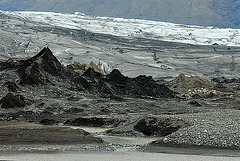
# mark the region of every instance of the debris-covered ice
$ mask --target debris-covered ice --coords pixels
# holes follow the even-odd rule
[[[190,25],[186,25],[178,24],[156,21],[143,20],[137,19],[129,19],[106,17],[95,17],[87,16],[83,14],[66,14],[47,12],[3,12],[8,14],[18,16],[28,20],[47,23],[53,25],[73,29],[83,29],[87,30],[91,32],[109,34],[117,36],[125,36],[145,38],[161,40],[194,44],[205,45],[209,45],[216,44],[230,46],[240,46],[240,29],[221,28],[211,27],[207,27]]]

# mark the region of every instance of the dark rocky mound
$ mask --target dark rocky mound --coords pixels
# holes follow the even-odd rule
[[[15,95],[11,93],[8,93],[7,95],[0,100],[1,108],[21,108],[25,106],[26,105],[30,104],[30,102],[25,98],[23,97],[25,96],[19,95]]]
[[[71,89],[77,90],[81,90],[85,88],[90,88],[90,87],[87,81],[82,77],[78,74],[72,70],[61,65],[61,64],[53,54],[51,50],[48,48],[44,48],[35,56],[30,58],[16,59],[10,59],[0,64],[0,70],[14,70],[18,73],[20,80],[20,84],[23,85],[41,85],[39,84],[45,85],[49,84],[54,85],[58,83],[59,82],[64,82],[69,88],[69,85]]]
[[[189,126],[189,124],[181,120],[174,119],[168,118],[147,117],[146,117],[140,117],[140,118],[129,120],[117,127],[109,130],[107,132],[108,134],[124,136],[156,136],[161,137],[166,136],[174,132],[175,132],[181,128],[184,128]]]
[[[0,68],[1,72],[3,70],[16,69],[23,65],[26,60],[30,58],[11,58],[6,61],[4,61],[0,62]]]
[[[87,71],[81,76],[69,67],[64,67],[57,59],[49,48],[44,48],[35,56],[30,58],[18,59],[10,59],[5,62],[1,63],[1,70],[14,70],[18,73],[20,81],[20,85],[60,85],[65,87],[71,90],[86,90],[91,93],[100,95],[102,97],[106,97],[121,100],[120,96],[126,95],[130,96],[141,97],[159,97],[170,98],[175,97],[175,93],[165,86],[166,85],[161,85],[155,82],[152,77],[148,77],[144,75],[139,76],[135,78],[129,78],[121,74],[120,70],[114,69],[110,74],[105,76],[89,67]],[[8,84],[9,90],[16,91],[18,87],[14,84]]]
[[[190,77],[183,75],[185,74],[181,74],[173,80],[168,83],[168,86],[172,88],[183,88],[187,89],[200,88],[211,88],[215,85],[214,84],[206,79],[201,78],[198,76],[190,76]]]
[[[127,93],[136,95],[145,96],[162,97],[174,97],[175,94],[169,88],[164,85],[160,85],[155,82],[151,76],[148,76],[142,75],[135,78],[131,79],[132,80],[128,82],[127,85],[129,88],[128,92]]]
[[[53,125],[57,123],[54,119],[42,119],[39,123],[43,125]]]
[[[5,83],[5,86],[7,86],[9,91],[13,92],[17,92],[17,91],[21,90],[15,82],[11,82],[9,81]]]
[[[166,136],[172,133],[177,131],[179,129],[183,127],[189,126],[184,122],[182,121],[174,121],[167,118],[166,119],[148,118],[146,119],[141,119],[134,127],[134,129],[144,134],[144,135],[151,136],[160,136],[158,137]]]
[[[44,48],[35,56],[29,59],[25,60],[21,66],[20,67],[18,71],[20,73],[21,79],[21,84],[26,84],[30,85],[35,84],[45,84],[53,81],[55,79],[51,79],[52,76],[59,77],[61,77],[64,70],[64,68],[61,64],[53,54],[49,48]]]
[[[127,95],[141,97],[151,96],[152,97],[158,97],[171,98],[175,97],[175,93],[168,88],[167,86],[159,84],[156,83],[151,76],[148,77],[144,75],[139,76],[135,78],[130,78],[123,75],[121,73],[119,70],[115,69],[108,75],[104,76],[96,72],[89,68],[83,75],[87,80],[100,91],[104,94],[110,96]]]

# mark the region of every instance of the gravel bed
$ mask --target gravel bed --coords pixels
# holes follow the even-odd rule
[[[239,149],[240,141],[240,111],[238,110],[218,109],[217,111],[213,111],[204,113],[184,114],[182,115],[172,116],[185,121],[193,125],[186,128],[181,129],[153,143],[153,145],[174,145],[197,146],[211,147],[222,148],[230,148]]]

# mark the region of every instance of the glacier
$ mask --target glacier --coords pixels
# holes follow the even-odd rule
[[[145,38],[150,39],[167,41],[185,43],[199,45],[211,45],[216,44],[226,46],[240,46],[240,29],[222,28],[189,25],[177,24],[157,21],[153,21],[136,19],[128,19],[109,17],[96,17],[88,16],[82,13],[78,12],[74,14],[67,14],[48,12],[32,12],[27,11],[21,12],[4,11],[4,13],[22,18],[26,20],[45,23],[55,26],[67,28],[72,29],[83,29],[91,32],[96,33],[108,34],[116,36],[131,37]]]
[[[135,77],[139,75],[144,75],[151,76],[155,79],[169,79],[182,73],[186,75],[195,75],[210,79],[214,77],[224,76],[230,78],[240,77],[240,40],[239,29],[227,29],[210,27],[183,25],[163,22],[134,19],[130,19],[103,17],[93,17],[80,13],[70,14],[66,14],[46,12],[12,12],[0,11],[0,59],[16,58],[33,56],[39,52],[42,47],[49,47],[60,61],[65,66],[76,61],[87,64],[92,61],[105,67],[110,67],[113,69],[118,69],[125,75],[129,77]]]

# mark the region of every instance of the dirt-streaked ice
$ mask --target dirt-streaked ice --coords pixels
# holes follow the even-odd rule
[[[215,43],[220,45],[233,46],[240,46],[240,29],[221,28],[211,27],[205,27],[189,25],[185,25],[169,23],[165,22],[144,20],[136,19],[110,18],[112,17],[93,17],[78,13],[74,14],[66,14],[47,12],[5,12],[5,13],[18,16],[29,20],[51,24],[57,26],[73,29],[84,29],[92,32],[110,34],[119,36],[142,37],[152,39],[163,40],[167,41],[180,42],[192,44],[207,45],[211,45]]]

